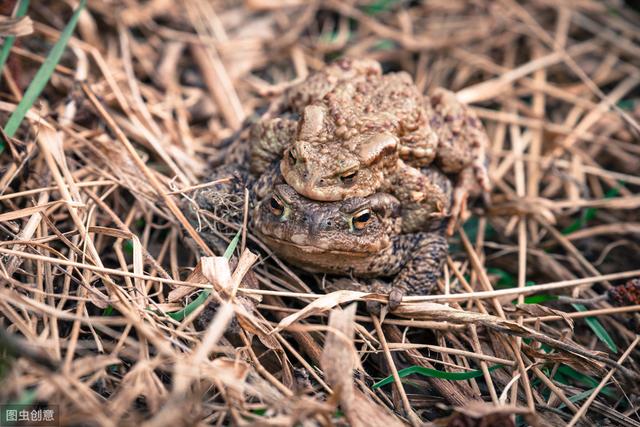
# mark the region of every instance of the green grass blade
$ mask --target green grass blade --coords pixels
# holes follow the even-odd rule
[[[621,109],[623,110],[630,111],[634,110],[636,102],[634,99],[623,99],[618,102],[617,106]]]
[[[617,346],[608,333],[596,317],[586,317],[585,320],[587,324],[601,341],[607,345],[607,347],[613,352],[617,354],[618,350]],[[570,304],[578,311],[586,311],[587,307],[581,304]]]
[[[516,280],[514,276],[506,271],[502,269],[490,267],[487,269],[487,273],[492,276],[497,276],[498,280],[494,286],[501,289],[504,288],[509,288],[515,286]]]
[[[230,259],[238,244],[241,236],[242,234],[242,229],[240,229],[236,234],[225,251],[223,255],[223,257],[227,259],[228,260]]]
[[[557,370],[557,374],[570,378],[582,384],[592,387],[596,387],[600,381],[583,373],[577,371],[571,367],[565,364],[561,364]]]
[[[370,15],[375,15],[390,10],[393,5],[398,2],[395,0],[377,0],[371,4],[363,6],[363,10]]]
[[[580,384],[593,388],[597,387],[600,381],[597,379],[577,371],[568,365],[562,364],[558,368],[554,380],[566,385],[571,385],[568,380],[571,379]],[[611,387],[607,386],[601,390],[601,393],[611,398],[616,398],[616,393]]]
[[[396,48],[396,43],[392,40],[386,39],[382,39],[377,43],[373,46],[373,50],[378,51],[378,50],[387,51],[392,50]]]
[[[43,90],[48,83],[72,35],[77,23],[80,13],[85,6],[87,0],[81,0],[78,6],[61,34],[60,38],[54,45],[46,59],[38,70],[17,107],[9,118],[5,126],[4,131],[8,137],[13,137],[19,127],[27,112],[32,106]],[[4,143],[0,141],[0,155],[4,149]]]
[[[573,403],[575,403],[581,401],[587,398],[593,394],[597,387],[593,387],[595,388],[592,388],[576,394],[570,397],[567,399]],[[561,409],[567,406],[563,403],[558,406],[558,409]],[[599,392],[602,394],[607,394],[603,392],[608,388],[604,388]],[[614,396],[615,399],[618,396]]]
[[[2,70],[9,56],[11,48],[13,45],[16,38],[15,36],[7,36],[5,40],[0,51],[0,70]],[[22,0],[19,5],[15,15],[16,19],[25,15],[29,5],[29,0]],[[0,72],[0,81],[3,75]]]
[[[592,388],[579,393],[570,397],[567,399],[573,403],[575,403],[581,401],[588,397],[594,392],[595,388]],[[566,405],[563,403],[558,406],[558,409],[563,409]]]
[[[203,290],[196,299],[180,310],[175,312],[165,313],[170,317],[177,321],[181,321],[195,310],[206,301],[211,292],[210,290]],[[228,261],[230,259],[238,244],[242,233],[242,228],[236,234],[225,251],[223,255]]]
[[[418,374],[423,376],[455,381],[469,380],[470,379],[479,377],[483,375],[482,370],[474,370],[466,372],[446,372],[415,365],[398,371],[398,375],[402,378],[414,374]],[[393,382],[393,376],[389,376],[371,386],[375,389],[390,383]],[[501,365],[495,365],[489,368],[490,372],[503,366]]]
[[[554,301],[558,299],[558,295],[554,295],[540,294],[542,295],[537,295],[526,297],[524,299],[524,304],[539,304],[550,301]],[[512,300],[512,304],[517,304],[518,299]]]
[[[177,321],[181,321],[189,315],[194,311],[201,305],[206,301],[211,292],[211,291],[205,288],[198,296],[198,297],[182,309],[178,311],[174,312],[167,313],[167,315]]]

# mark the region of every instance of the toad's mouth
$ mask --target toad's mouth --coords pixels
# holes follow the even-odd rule
[[[304,245],[295,243],[291,241],[278,238],[273,236],[258,232],[263,240],[268,244],[270,243],[290,248],[294,248],[308,254],[330,254],[335,255],[365,257],[380,251],[380,249],[370,250],[358,250],[354,248],[347,250],[333,249],[329,249],[311,245]]]

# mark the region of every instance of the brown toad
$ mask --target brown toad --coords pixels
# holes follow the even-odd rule
[[[430,99],[421,94],[408,74],[403,72],[384,74],[376,61],[343,59],[327,67],[285,93],[279,106],[252,128],[252,172],[259,173],[276,158],[282,156],[281,169],[285,181],[299,193],[313,200],[332,201],[384,192],[394,195],[403,206],[403,230],[407,232],[423,230],[433,218],[451,215],[450,233],[456,220],[465,210],[468,193],[479,186],[488,191],[488,181],[485,165],[485,149],[488,142],[481,123],[474,114],[456,100],[452,92],[438,88]],[[449,211],[445,206],[449,195],[423,175],[418,168],[433,163],[456,180],[453,205]]]
[[[448,248],[442,220],[432,223],[430,232],[401,233],[401,206],[396,198],[385,193],[377,193],[364,197],[355,197],[333,202],[320,202],[305,198],[280,179],[275,179],[253,192],[260,199],[252,214],[252,231],[281,258],[307,271],[362,277],[392,277],[391,282],[376,281],[372,284],[362,284],[355,288],[368,292],[385,293],[389,295],[389,306],[392,311],[401,301],[405,294],[421,295],[430,293],[436,285]],[[448,180],[444,175],[440,174],[433,178]]]

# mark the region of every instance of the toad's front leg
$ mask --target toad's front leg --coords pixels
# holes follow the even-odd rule
[[[285,117],[277,118],[263,119],[252,126],[250,137],[251,161],[251,172],[257,175],[265,172],[277,159],[281,158],[286,148],[294,141],[298,127],[298,122],[290,118]]]
[[[443,232],[416,233],[398,236],[394,244],[397,252],[405,257],[406,262],[400,271],[393,280],[391,290],[389,294],[389,308],[391,312],[399,306],[404,295],[429,295],[437,285],[437,279],[441,276],[442,268],[448,252],[448,244]]]
[[[438,145],[436,163],[446,174],[457,174],[457,181],[455,187],[450,221],[447,230],[448,234],[452,234],[456,221],[466,214],[466,204],[470,193],[490,190],[490,182],[488,178],[486,152],[489,142],[488,137],[478,117],[468,108],[458,101],[454,93],[438,87],[430,98],[432,125],[438,136]]]
[[[389,182],[390,186],[384,190],[393,194],[402,203],[402,233],[413,233],[428,230],[432,224],[448,215],[450,204],[451,185],[449,179],[434,167],[426,167],[419,170],[406,164],[402,160],[398,160],[398,166],[395,173]]]

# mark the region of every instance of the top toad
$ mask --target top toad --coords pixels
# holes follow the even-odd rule
[[[369,60],[343,59],[332,64],[288,90],[275,108],[252,128],[252,171],[258,173],[276,158],[282,157],[280,165],[284,180],[299,193],[313,200],[336,201],[351,197],[365,197],[380,191],[394,195],[402,203],[405,232],[423,229],[430,218],[451,215],[450,232],[454,222],[465,210],[469,192],[478,187],[488,191],[485,152],[488,140],[480,122],[471,111],[457,101],[453,93],[439,88],[430,97],[423,96],[406,72],[383,74],[379,63]],[[420,172],[420,167],[433,164],[456,181],[452,211],[445,212],[447,195]]]

